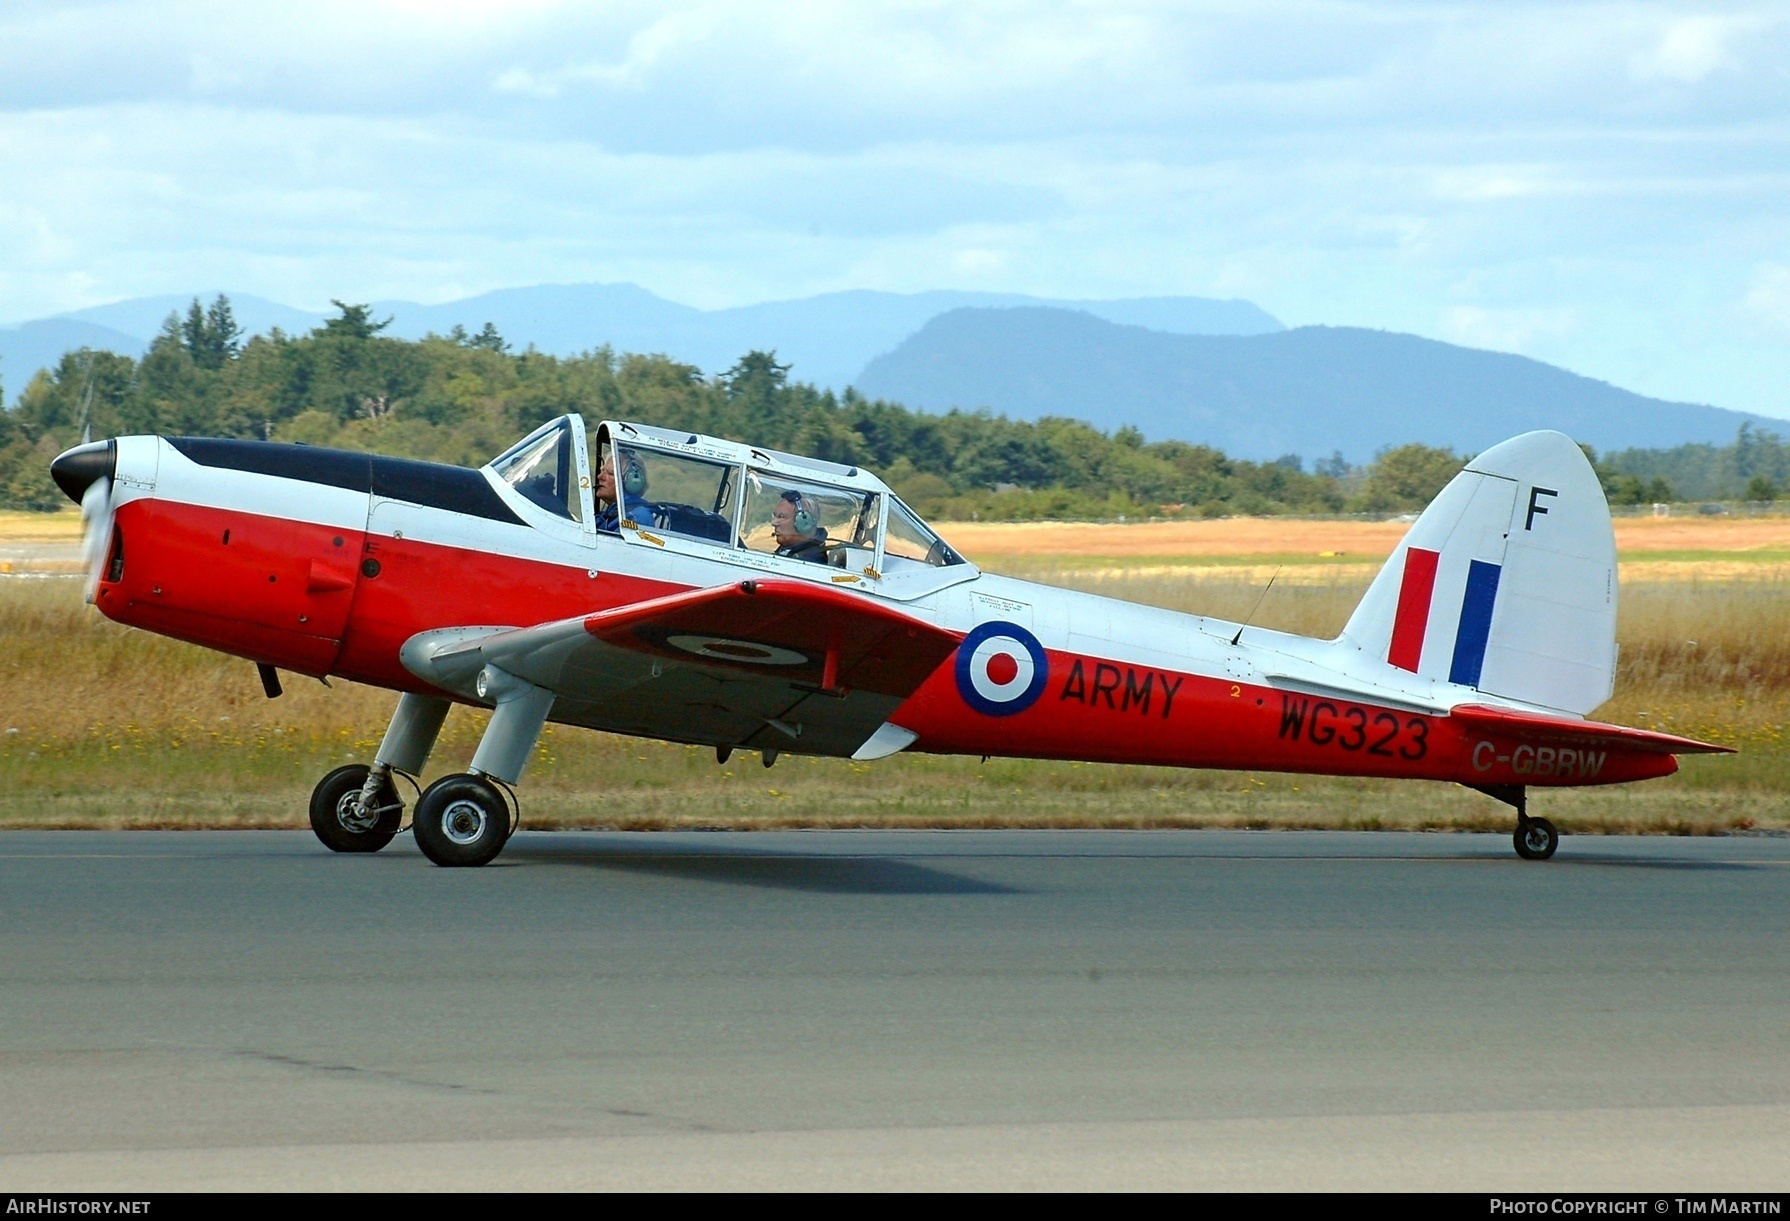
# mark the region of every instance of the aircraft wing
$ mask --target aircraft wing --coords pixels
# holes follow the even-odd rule
[[[862,595],[796,581],[758,579],[676,594],[579,617],[523,628],[455,628],[422,633],[404,645],[403,664],[420,678],[471,699],[480,668],[491,665],[556,693],[552,719],[614,731],[691,742],[849,756],[865,745],[892,713],[956,648],[960,637]]]
[[[1658,754],[1735,753],[1732,748],[1669,734],[1595,722],[1555,717],[1511,709],[1469,704],[1454,706],[1448,716],[1472,730],[1526,740],[1577,747],[1613,749]]]

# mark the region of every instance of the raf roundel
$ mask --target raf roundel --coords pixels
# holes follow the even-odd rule
[[[957,650],[955,673],[958,692],[973,710],[994,717],[1012,716],[1030,707],[1041,696],[1048,679],[1048,658],[1036,637],[1028,630],[1012,623],[993,621],[976,626],[964,639]]]
[[[673,634],[666,637],[666,643],[684,652],[724,661],[757,665],[792,666],[809,664],[809,658],[801,652],[760,643],[703,635]]]

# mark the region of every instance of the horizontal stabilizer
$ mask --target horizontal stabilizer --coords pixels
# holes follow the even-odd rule
[[[1472,730],[1552,744],[1633,751],[1655,754],[1735,753],[1732,748],[1668,734],[1589,721],[1574,720],[1482,705],[1458,705],[1451,710],[1450,717]]]
[[[1329,681],[1311,676],[1316,667],[1301,673],[1265,671],[1263,675],[1268,684],[1276,689],[1328,699],[1341,700],[1434,715],[1444,714],[1447,710],[1445,706],[1423,700],[1401,691],[1363,681],[1355,681],[1342,677],[1329,677]]]

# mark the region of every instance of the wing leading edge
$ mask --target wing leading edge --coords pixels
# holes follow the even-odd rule
[[[957,647],[959,636],[857,594],[795,581],[743,581],[652,599],[588,615],[524,628],[455,628],[420,634],[404,645],[403,664],[420,678],[472,699],[478,672],[488,664],[556,693],[552,720],[614,731],[707,744],[849,757],[872,740],[890,715]]]

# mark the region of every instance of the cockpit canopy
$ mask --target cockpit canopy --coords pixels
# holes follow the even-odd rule
[[[581,417],[566,416],[543,425],[490,463],[489,469],[531,503],[555,517],[591,529],[664,544],[666,536],[679,541],[821,563],[875,577],[919,569],[952,568],[966,562],[877,478],[858,468],[693,434],[622,422],[603,422],[588,442]]]

